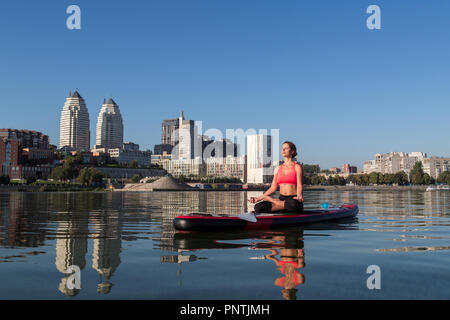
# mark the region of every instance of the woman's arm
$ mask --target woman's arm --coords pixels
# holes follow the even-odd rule
[[[295,168],[297,179],[297,197],[296,197],[298,201],[302,202],[304,201],[303,196],[303,191],[302,176],[303,172],[302,171],[302,167],[300,164],[296,164]]]
[[[274,177],[270,188],[264,193],[262,197],[269,196],[275,192],[276,192],[278,187],[277,180],[278,168],[280,167],[276,167],[274,171]]]
[[[272,194],[277,191],[278,187],[277,180],[278,168],[280,167],[276,167],[274,171],[274,177],[271,186],[262,196],[255,198],[251,198],[249,201],[253,203],[256,202],[263,200],[267,200],[265,199]]]
[[[264,249],[269,251],[271,252],[270,254],[266,254],[264,258],[274,261],[277,265],[279,261],[277,258],[274,257],[279,254],[278,253],[275,249],[266,248],[268,249]]]

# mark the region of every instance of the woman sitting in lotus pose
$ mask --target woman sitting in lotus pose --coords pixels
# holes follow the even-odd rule
[[[303,200],[302,169],[301,165],[292,160],[297,155],[296,146],[291,142],[288,141],[283,143],[281,152],[284,159],[284,163],[275,169],[273,181],[271,187],[261,196],[256,198],[252,196],[248,201],[256,204],[254,209],[256,213],[285,212],[290,213],[299,213],[303,212]],[[269,196],[278,190],[278,185],[280,185],[280,194],[279,199],[275,199]]]

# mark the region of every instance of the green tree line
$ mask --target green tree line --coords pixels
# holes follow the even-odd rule
[[[326,177],[317,175],[303,176],[303,184],[314,185],[345,185],[351,183],[358,185],[368,185],[372,184],[387,185],[397,184],[398,185],[405,185],[410,183],[413,185],[428,185],[438,183],[450,184],[450,171],[442,172],[436,180],[428,174],[423,172],[423,167],[421,162],[416,162],[416,163],[410,173],[410,177],[403,171],[393,174],[386,174],[374,172],[369,174],[353,174],[345,178],[337,175]]]
[[[369,174],[356,174],[350,175],[345,178],[341,176],[337,175],[327,177],[316,175],[303,177],[303,183],[310,185],[345,185],[351,183],[357,185],[366,186],[372,184],[383,184],[390,185],[394,184],[403,185],[409,184],[408,176],[403,172],[399,172],[395,174],[390,174],[374,173],[376,172]]]
[[[107,178],[106,174],[92,167],[88,167],[82,168],[81,167],[83,161],[81,153],[78,153],[74,156],[72,156],[65,159],[64,160],[63,164],[53,169],[49,177],[51,179],[59,181],[63,181],[72,180],[76,178],[78,183],[89,186],[95,184],[100,184],[103,182],[103,178]]]
[[[449,184],[450,186],[450,172],[448,171],[444,171],[446,172],[441,173],[438,178],[437,181],[439,183]]]
[[[202,183],[242,183],[242,182],[239,178],[233,177],[227,177],[221,176],[223,177],[207,176],[193,176],[195,175],[185,176],[182,175],[176,178],[182,182],[186,182],[193,183],[197,182]]]

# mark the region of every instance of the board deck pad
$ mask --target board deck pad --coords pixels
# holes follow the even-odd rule
[[[304,224],[350,217],[356,216],[358,212],[358,206],[353,204],[346,204],[339,207],[323,209],[324,208],[312,209],[308,209],[301,213],[285,213],[281,212],[277,213],[251,213],[249,212],[238,215],[215,214],[209,213],[195,212],[191,214],[176,217],[173,222],[175,229],[186,231],[210,231],[222,229],[229,229],[233,228],[240,229],[253,229],[270,228],[300,224]]]

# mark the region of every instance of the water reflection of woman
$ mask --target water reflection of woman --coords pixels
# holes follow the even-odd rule
[[[280,249],[280,259],[274,258],[278,254],[277,250],[272,249],[270,254],[266,255],[266,258],[271,260],[276,263],[277,269],[285,276],[275,279],[274,283],[275,285],[283,288],[282,293],[283,298],[287,300],[295,300],[296,298],[297,286],[304,283],[305,279],[303,274],[298,272],[298,269],[305,267],[304,258],[304,253],[303,249]]]
[[[257,249],[262,249],[261,246],[270,251],[270,254],[265,255],[265,258],[271,260],[276,263],[277,270],[281,272],[284,276],[275,279],[274,284],[282,288],[282,295],[285,300],[296,300],[296,292],[298,291],[297,286],[305,282],[305,276],[297,270],[305,267],[303,243],[302,238],[297,235],[284,235],[282,236],[274,236],[263,245],[259,244]],[[281,258],[275,258],[279,254]],[[276,247],[280,248],[277,251]]]

